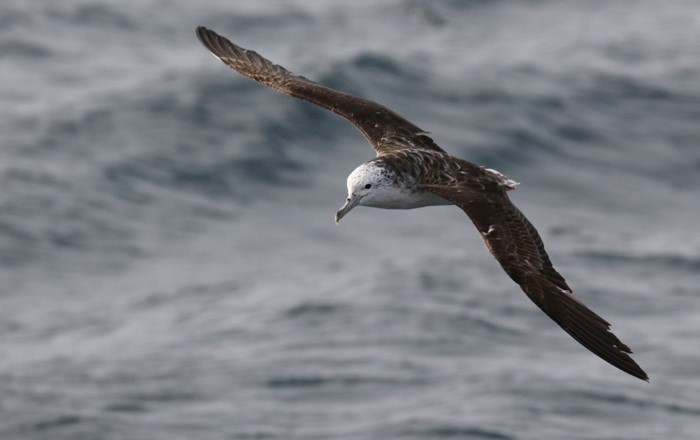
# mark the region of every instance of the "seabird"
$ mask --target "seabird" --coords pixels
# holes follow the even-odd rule
[[[530,299],[575,340],[608,363],[633,376],[648,381],[648,376],[629,355],[633,352],[610,331],[610,324],[587,307],[575,296],[565,280],[554,268],[537,231],[524,215],[510,201],[506,191],[515,189],[517,183],[495,170],[482,167],[449,154],[436,144],[425,131],[382,105],[323,86],[273,63],[252,50],[244,49],[205,27],[197,27],[196,36],[212,54],[235,71],[280,92],[322,107],[347,119],[359,129],[376,152],[376,157],[358,166],[347,178],[348,197],[335,216],[336,224],[358,205],[389,209],[408,209],[426,206],[454,204],[463,210],[475,225],[487,248],[511,279],[517,283]]]

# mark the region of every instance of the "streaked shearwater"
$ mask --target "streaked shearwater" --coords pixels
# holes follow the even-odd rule
[[[450,155],[437,145],[426,132],[387,108],[374,102],[325,87],[289,71],[254,52],[235,45],[227,39],[204,27],[198,27],[196,33],[199,39],[212,54],[240,74],[293,97],[312,103],[344,117],[359,129],[376,152],[376,157],[358,166],[347,178],[348,197],[334,218],[338,222],[358,205],[389,209],[408,209],[426,206],[454,204],[463,210],[475,225],[488,249],[509,276],[516,282],[532,301],[579,343],[612,365],[638,378],[648,381],[648,376],[629,355],[632,351],[609,330],[610,324],[588,308],[575,296],[563,277],[554,269],[536,229],[511,202],[506,192],[515,188],[518,184],[498,172]]]

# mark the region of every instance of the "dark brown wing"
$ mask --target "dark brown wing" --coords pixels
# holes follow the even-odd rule
[[[423,188],[442,197],[463,209],[476,226],[489,250],[506,272],[522,289],[532,301],[579,343],[612,365],[636,377],[648,381],[648,376],[628,354],[633,352],[609,330],[609,323],[592,311],[576,298],[562,276],[553,267],[538,233],[529,221],[510,201],[506,193],[494,184],[494,188],[478,190],[457,186],[427,186]]]
[[[239,47],[227,39],[204,27],[198,27],[196,33],[199,39],[207,49],[224,63],[239,73],[283,93],[317,105],[346,118],[358,128],[377,152],[406,148],[419,148],[443,152],[443,150],[421,129],[382,105],[325,87],[303,77],[295,74],[261,56],[256,52]]]

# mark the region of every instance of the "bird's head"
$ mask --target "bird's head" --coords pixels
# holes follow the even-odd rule
[[[390,190],[391,184],[390,174],[386,168],[380,163],[376,161],[370,161],[359,166],[348,176],[347,180],[348,196],[344,204],[336,213],[335,218],[336,224],[350,211],[356,206],[360,205],[371,206],[378,206],[386,193]]]

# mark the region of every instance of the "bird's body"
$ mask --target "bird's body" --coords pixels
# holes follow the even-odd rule
[[[421,188],[412,176],[400,173],[392,166],[390,161],[380,159],[368,162],[357,168],[349,178],[349,186],[353,181],[362,182],[356,186],[362,187],[368,184],[373,185],[371,195],[364,197],[358,203],[359,205],[386,209],[411,209],[429,206],[450,205],[451,203],[440,197]],[[341,219],[337,218],[337,222]]]
[[[492,170],[487,170],[474,164],[438,151],[412,149],[402,149],[381,154],[357,168],[348,178],[349,195],[353,186],[373,185],[372,197],[364,197],[359,205],[390,209],[410,209],[427,206],[448,205],[453,204],[425,188],[425,186],[442,182],[461,182],[465,185],[468,180],[474,185],[498,183],[498,179]]]
[[[463,210],[473,222],[489,250],[512,280],[518,284],[530,299],[579,343],[614,366],[640,379],[648,380],[648,376],[629,355],[632,351],[609,331],[609,324],[577,299],[564,279],[554,268],[537,231],[527,219],[510,201],[507,192],[518,185],[499,172],[450,155],[432,141],[426,132],[392,111],[376,103],[322,86],[269,61],[255,52],[241,48],[210,30],[199,26],[197,37],[216,57],[241,74],[288,95],[310,102],[345,117],[360,130],[377,153],[376,157],[358,166],[347,178],[348,196],[345,203],[336,214],[336,223],[356,206],[366,206],[390,209],[408,209],[426,206],[454,204]]]

